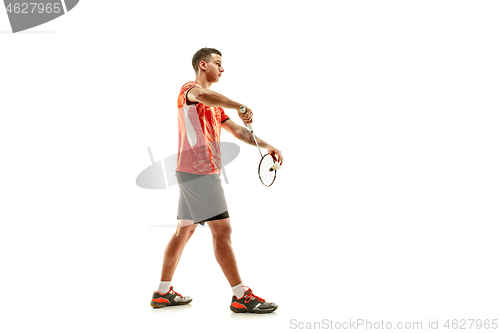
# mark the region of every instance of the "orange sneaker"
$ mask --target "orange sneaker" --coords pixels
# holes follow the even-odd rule
[[[251,289],[248,289],[240,299],[233,295],[232,300],[230,307],[231,310],[236,313],[243,313],[247,312],[252,313],[270,313],[274,311],[278,308],[277,304],[270,302],[266,302],[265,299],[259,297],[254,294]]]
[[[156,291],[154,293],[150,305],[154,308],[160,308],[168,306],[179,305],[184,305],[190,303],[193,299],[189,296],[184,297],[179,293],[178,293],[173,290],[173,286],[171,286],[168,292],[163,294]]]

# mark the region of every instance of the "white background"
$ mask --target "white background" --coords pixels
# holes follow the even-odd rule
[[[499,168],[500,6],[496,1],[94,1],[86,0],[61,18],[24,32],[12,34],[6,12],[0,11],[1,266],[0,295],[2,332],[121,332],[218,330],[222,331],[290,331],[292,319],[302,322],[329,320],[336,322],[363,319],[375,322],[421,321],[426,329],[429,320],[464,319],[499,319]],[[220,49],[226,73],[212,89],[253,108],[255,133],[284,152],[284,167],[271,189],[260,185],[256,172],[259,156],[256,148],[240,143],[242,153],[226,169],[230,183],[224,185],[233,227],[233,244],[243,280],[257,295],[279,304],[279,309],[271,315],[237,315],[229,310],[231,290],[213,255],[209,228],[200,226],[187,246],[172,282],[176,290],[195,298],[189,306],[152,310],[148,302],[160,279],[163,251],[174,229],[179,187],[150,191],[135,185],[136,176],[151,163],[147,146],[156,160],[177,153],[176,97],[182,84],[195,78],[190,58],[202,46]],[[239,142],[224,132],[222,141]],[[226,110],[238,122],[236,110]]]

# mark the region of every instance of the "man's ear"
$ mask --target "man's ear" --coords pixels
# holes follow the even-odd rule
[[[201,70],[205,71],[206,69],[207,63],[204,61],[200,61],[199,66],[200,72]]]

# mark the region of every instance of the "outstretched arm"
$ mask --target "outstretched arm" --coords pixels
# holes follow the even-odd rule
[[[214,107],[221,107],[231,109],[238,109],[241,104],[234,101],[216,92],[206,89],[198,87],[194,87],[189,90],[187,96],[188,100],[192,102],[200,102],[206,105]]]
[[[206,89],[198,87],[194,87],[189,90],[187,97],[188,101],[193,102],[199,102],[206,105],[213,107],[221,107],[223,108],[239,110],[239,108],[242,104],[234,101],[216,92]],[[239,116],[245,124],[252,123],[252,118],[253,114],[250,108],[246,107],[247,111],[245,114],[238,113]]]
[[[235,137],[240,140],[246,143],[251,145],[256,146],[252,133],[247,129],[243,127],[238,125],[230,119],[222,123],[222,128],[229,132]],[[271,156],[281,165],[283,161],[283,157],[280,151],[276,148],[267,143],[256,136],[255,135],[255,140],[256,140],[260,148],[266,149]]]

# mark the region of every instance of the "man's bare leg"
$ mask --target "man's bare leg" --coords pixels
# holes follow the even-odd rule
[[[161,276],[161,281],[172,281],[173,276],[176,268],[179,261],[184,248],[186,244],[194,232],[198,224],[192,224],[192,221],[184,220],[179,220],[177,228],[166,247],[165,251]],[[188,225],[181,227],[181,224],[188,224]]]
[[[232,248],[231,237],[232,228],[231,227],[229,218],[225,219],[212,221],[207,222],[211,230],[213,239],[214,253],[217,261],[231,286],[235,286],[243,282],[240,277],[234,252]]]

